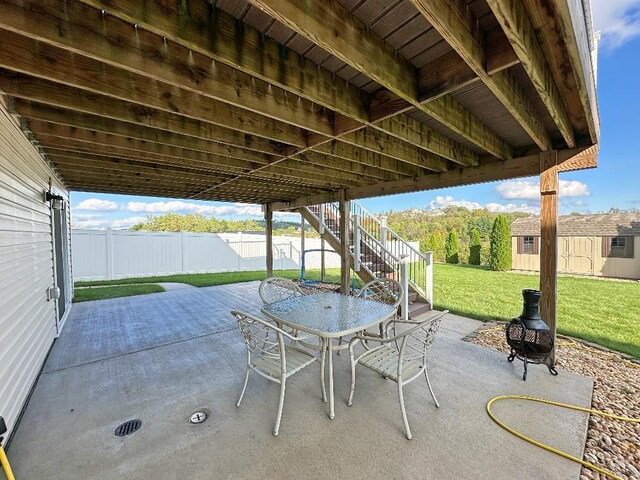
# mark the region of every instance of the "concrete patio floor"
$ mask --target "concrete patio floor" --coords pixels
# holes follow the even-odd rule
[[[318,365],[313,365],[292,377],[288,384],[280,436],[271,435],[280,387],[254,374],[240,409],[234,407],[244,378],[245,350],[229,309],[238,308],[259,313],[258,283],[254,282],[75,304],[65,328],[53,348],[8,451],[17,478],[33,480],[145,479],[234,479],[367,478],[500,479],[531,478],[578,479],[580,466],[521,441],[496,426],[485,413],[486,402],[497,394],[516,393],[543,397],[589,407],[592,388],[591,379],[564,372],[553,378],[543,366],[531,367],[527,383],[521,380],[522,364],[509,364],[502,354],[459,340],[479,326],[478,322],[449,314],[430,355],[430,376],[442,407],[436,410],[424,381],[417,380],[405,388],[405,399],[414,437],[410,442],[404,437],[395,384],[367,370],[360,371],[353,407],[346,406],[350,377],[348,355],[336,356],[336,419],[327,418],[327,407],[320,399]],[[520,431],[580,457],[585,443],[588,415],[537,404],[515,401],[495,405],[496,413]],[[143,420],[142,429],[128,437],[114,437],[115,426],[133,417]],[[200,426],[187,423],[191,412],[206,408],[211,417]]]

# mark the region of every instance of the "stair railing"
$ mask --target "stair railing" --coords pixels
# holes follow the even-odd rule
[[[361,205],[352,200],[350,210],[350,223],[352,246],[352,255],[354,255],[354,269],[357,273],[363,266],[361,246],[362,242],[369,248],[380,256],[381,261],[389,260],[388,266],[400,276],[400,257],[406,256],[406,268],[409,285],[421,296],[433,305],[433,252],[422,253],[406,241],[386,225],[386,217],[379,218],[371,213]],[[309,211],[318,217],[321,233],[328,228],[339,241],[340,237],[338,225],[340,213],[338,203],[328,203],[308,207]],[[375,277],[375,272],[371,272]]]

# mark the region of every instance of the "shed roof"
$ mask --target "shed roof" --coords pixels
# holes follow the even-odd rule
[[[640,236],[640,213],[612,213],[610,214],[576,215],[560,216],[558,225],[559,229],[558,232],[559,236]],[[512,236],[536,236],[540,235],[540,218],[535,216],[516,219],[511,226]]]
[[[10,97],[8,103],[69,188],[76,190],[260,203],[287,206],[337,199],[341,191],[347,199],[459,185],[540,174],[539,152],[557,152],[560,171],[596,166],[596,150],[576,161],[570,159],[598,143],[599,129],[592,62],[589,45],[590,19],[582,1],[551,0],[542,6],[535,0],[393,0],[192,0],[183,3],[154,0],[5,0],[0,3],[0,92]]]

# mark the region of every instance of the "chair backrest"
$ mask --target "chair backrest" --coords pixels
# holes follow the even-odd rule
[[[401,304],[404,294],[404,290],[401,284],[396,280],[388,278],[381,278],[372,281],[364,285],[358,293],[359,297],[384,303],[397,307]]]
[[[252,354],[258,357],[269,358],[277,358],[281,359],[281,354],[284,349],[284,340],[283,331],[274,325],[266,321],[244,312],[234,310],[230,312],[236,319],[250,358]]]
[[[435,318],[430,318],[396,335],[397,340],[396,345],[398,347],[400,354],[399,360],[401,363],[408,360],[416,360],[420,361],[424,364],[427,354],[433,343],[440,326],[442,318],[446,315],[447,311],[439,313]]]
[[[302,296],[304,295],[301,289],[291,280],[279,277],[269,277],[261,282],[259,289],[259,294],[264,304],[270,304],[293,297]]]

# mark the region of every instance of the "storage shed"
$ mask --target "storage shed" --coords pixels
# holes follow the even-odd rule
[[[640,213],[619,213],[615,214],[575,215],[559,217],[558,272],[562,273],[633,279],[640,279]],[[540,263],[539,247],[540,223],[538,216],[516,219],[512,225],[512,247],[513,269],[518,270],[538,271]]]

